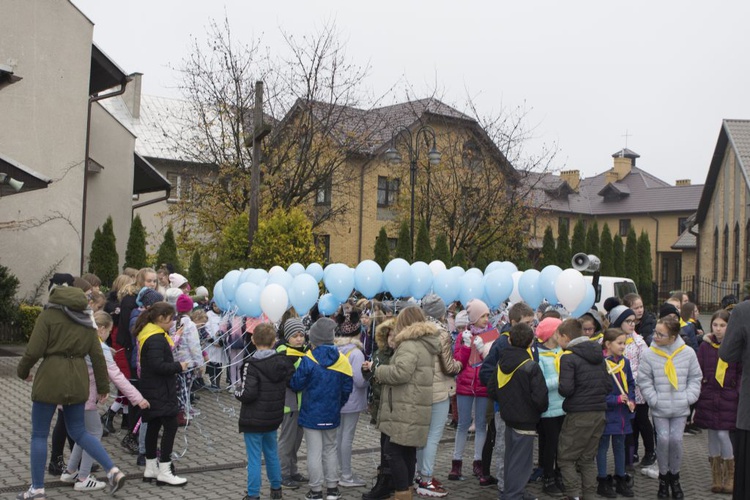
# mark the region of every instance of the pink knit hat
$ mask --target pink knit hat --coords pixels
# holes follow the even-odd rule
[[[474,299],[469,301],[466,307],[467,312],[469,317],[470,324],[474,324],[485,314],[489,314],[489,309],[487,305],[482,301],[478,299]]]
[[[559,318],[548,317],[541,321],[536,328],[535,333],[536,337],[543,343],[547,341],[554,333],[562,322]]]
[[[176,309],[178,313],[189,312],[193,309],[194,305],[193,301],[187,294],[183,294],[178,297],[176,304]]]

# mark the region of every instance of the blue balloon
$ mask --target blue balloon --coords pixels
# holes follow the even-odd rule
[[[340,304],[335,298],[332,294],[328,293],[321,296],[318,302],[318,306],[319,312],[325,316],[328,316],[334,314],[338,308]]]
[[[411,276],[410,295],[416,299],[420,299],[429,293],[432,287],[434,278],[431,270],[428,264],[418,260],[411,265]]]
[[[324,277],[324,283],[329,292],[337,299],[339,303],[346,301],[350,296],[354,287],[354,275],[345,264],[335,264]]]
[[[543,299],[543,296],[539,286],[539,282],[540,272],[534,269],[529,269],[524,271],[519,280],[518,289],[519,289],[519,293],[526,304],[535,309],[540,305]]]
[[[474,299],[480,299],[484,294],[484,288],[482,285],[482,276],[475,273],[468,272],[461,277],[459,299],[465,308],[469,302]]]
[[[213,299],[222,311],[229,311],[229,305],[224,294],[223,289],[223,278],[215,284],[213,291]]]
[[[467,270],[465,274],[473,274],[479,276],[480,278],[484,276],[483,275],[482,271],[477,268],[471,268]]]
[[[584,298],[575,310],[571,314],[572,317],[577,318],[581,317],[585,313],[590,310],[593,306],[595,301],[595,291],[593,285],[587,282]]]
[[[499,261],[493,261],[485,268],[484,275],[490,274],[492,272],[500,268],[501,266],[501,262]]]
[[[461,267],[459,266],[453,266],[448,270],[452,272],[459,278],[465,274],[465,270]]]
[[[328,264],[323,270],[323,275],[321,279],[324,281],[328,275],[331,270],[336,268],[339,264],[335,263],[331,263],[333,264]]]
[[[236,290],[241,272],[237,270],[231,270],[224,276],[223,281],[223,287],[224,296],[229,300],[233,300],[235,295]]]
[[[555,265],[548,265],[540,271],[539,282],[539,287],[542,294],[543,298],[547,300],[550,304],[555,305],[559,303],[555,290],[555,283],[558,276],[562,273],[562,269]]]
[[[513,290],[514,285],[512,275],[503,269],[498,269],[485,276],[484,281],[485,293],[489,300],[488,305],[492,308],[496,308],[502,303],[507,300]]]
[[[316,282],[320,282],[322,280],[324,271],[322,266],[318,262],[313,262],[307,266],[305,272],[315,278]]]
[[[407,261],[401,258],[397,258],[389,262],[385,268],[383,276],[387,291],[395,298],[404,297],[408,297],[410,292],[411,272],[411,267]]]
[[[268,276],[268,281],[267,279],[266,285],[271,284],[278,284],[282,286],[286,290],[288,290],[292,283],[294,278],[291,274],[285,271],[280,271]]]
[[[434,279],[433,286],[433,291],[442,298],[446,305],[457,300],[460,289],[459,279],[455,272],[448,270],[440,272]]]
[[[254,269],[252,268],[249,268],[242,270],[238,281],[238,285],[245,282],[250,281],[249,279],[250,275]]]
[[[314,277],[304,273],[294,277],[291,285],[288,289],[288,296],[291,304],[300,316],[308,312],[318,300],[319,291],[318,284]]]
[[[262,313],[260,301],[261,289],[258,285],[250,282],[246,282],[239,285],[237,288],[235,296],[235,300],[238,310],[243,316],[252,317],[259,317]]]
[[[508,273],[512,275],[513,273],[518,271],[517,267],[514,263],[507,261],[503,261],[498,268],[498,269],[507,271]]]
[[[258,285],[262,287],[261,283],[268,277],[268,271],[261,269],[256,269],[251,272],[248,276],[249,281]]]
[[[293,277],[295,277],[305,272],[305,268],[302,264],[298,263],[293,263],[287,268],[287,272]]]
[[[380,292],[383,285],[383,272],[378,263],[371,260],[364,260],[358,264],[354,272],[354,288],[358,291],[365,297],[370,299]]]

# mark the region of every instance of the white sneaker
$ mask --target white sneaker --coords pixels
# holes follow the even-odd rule
[[[75,491],[95,491],[102,490],[106,487],[106,483],[97,480],[93,475],[89,475],[84,482],[76,481],[74,488]]]
[[[72,473],[70,473],[66,470],[64,471],[60,477],[60,481],[68,484],[72,484],[76,482],[78,475],[78,471],[76,471]]]
[[[368,483],[357,476],[353,474],[352,476],[348,477],[342,476],[339,481],[339,486],[348,488],[349,487],[359,487],[366,486]]]
[[[641,474],[648,477],[653,479],[657,479],[659,476],[658,462],[653,464],[647,467],[642,468],[641,470]]]

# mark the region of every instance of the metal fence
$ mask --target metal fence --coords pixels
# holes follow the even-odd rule
[[[24,337],[20,324],[6,324],[0,323],[0,343],[5,343],[18,342],[24,339]]]
[[[727,295],[734,294],[740,301],[745,294],[743,285],[738,282],[715,282],[705,278],[697,279],[696,276],[684,276],[680,283],[660,284],[657,293],[658,303],[662,303],[668,299],[674,291],[681,290],[693,295],[694,299],[702,310],[707,311],[712,311],[720,307],[721,299]]]

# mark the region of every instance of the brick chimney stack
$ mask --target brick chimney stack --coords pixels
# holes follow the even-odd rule
[[[581,181],[580,174],[580,170],[570,170],[566,171],[560,171],[560,178],[568,184],[573,190],[577,192]]]
[[[690,186],[691,184],[691,180],[689,179],[683,179],[679,180],[676,180],[676,181],[675,185],[679,187],[680,186]]]

